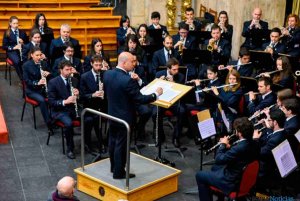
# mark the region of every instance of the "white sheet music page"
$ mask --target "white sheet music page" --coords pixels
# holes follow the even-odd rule
[[[300,142],[300,130],[298,130],[298,131],[295,135],[296,139],[297,137],[298,142]]]
[[[169,89],[163,91],[163,94],[159,96],[159,100],[166,101],[166,102],[170,102],[172,100],[181,93],[180,91],[172,89],[173,88],[169,88]]]
[[[153,84],[154,85],[148,86],[143,87],[140,91],[143,95],[149,95],[156,92],[157,88],[160,87],[163,89],[163,93],[171,88],[173,84],[170,82],[165,82],[158,80],[158,81]]]
[[[224,123],[227,129],[227,131],[230,131],[230,123],[227,118],[225,114],[224,110],[221,110],[221,116]]]
[[[297,168],[297,164],[293,153],[289,143],[288,140],[286,140],[284,141],[272,150],[272,153],[274,157],[276,163],[282,178],[287,176],[289,174],[295,169]]]
[[[199,132],[200,130],[201,139],[205,139],[212,136],[216,134],[216,130],[213,118],[210,118],[203,121],[199,122],[198,121],[198,126]]]

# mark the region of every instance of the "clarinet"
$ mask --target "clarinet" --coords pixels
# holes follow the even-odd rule
[[[97,75],[99,76],[98,83],[99,91],[103,91],[103,84],[100,79],[100,73]],[[104,93],[103,96],[101,98],[103,101],[104,97]]]
[[[72,85],[72,77],[69,77],[68,79],[69,81],[71,93],[71,96],[74,96],[74,91],[73,93],[74,87]],[[74,104],[75,108],[76,118],[79,118],[78,108],[77,99],[77,97]]]
[[[22,45],[21,43],[19,50],[20,58],[21,63],[23,61],[22,54]],[[20,40],[19,36],[19,32],[17,35],[17,45],[19,45],[20,43],[19,38]]]
[[[45,79],[45,85],[44,85],[46,97],[48,97],[48,92],[47,81],[46,77],[43,76],[43,71],[42,66],[40,61],[38,64],[40,69],[41,77],[44,81]]]

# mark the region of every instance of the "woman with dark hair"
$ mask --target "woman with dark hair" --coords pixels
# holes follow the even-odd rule
[[[99,38],[93,38],[91,42],[90,49],[90,53],[84,59],[83,68],[83,72],[87,72],[87,71],[91,70],[92,66],[91,65],[91,58],[95,55],[100,55],[103,60],[103,63],[106,68],[109,69],[111,65],[110,64],[110,59],[109,55],[104,52],[103,43],[101,39]]]
[[[153,39],[149,36],[148,32],[148,28],[146,24],[141,24],[138,29],[137,31],[137,35],[139,42],[141,46],[147,46],[152,44],[153,43]]]
[[[219,12],[218,21],[218,25],[221,29],[221,38],[225,39],[230,42],[231,45],[233,33],[233,26],[229,24],[229,22],[228,15],[226,11],[221,11]]]
[[[120,21],[120,26],[117,30],[117,36],[118,50],[118,54],[120,54],[124,49],[124,47],[127,35],[130,34],[135,34],[135,30],[134,28],[130,26],[130,20],[128,16],[126,15],[122,16],[122,17]]]
[[[49,51],[50,45],[53,38],[54,40],[54,34],[52,28],[49,27],[45,16],[43,13],[38,13],[35,18],[34,24],[32,29],[38,29],[40,31],[42,39],[42,41],[46,43],[47,45],[47,51]]]
[[[144,65],[144,70],[147,63],[147,58],[145,52],[140,46],[140,44],[138,38],[136,34],[129,34],[126,39],[125,47],[124,51],[126,51],[131,53],[135,53],[137,57],[138,63],[142,63],[143,67]]]
[[[9,20],[8,27],[8,28],[4,33],[2,45],[2,48],[6,51],[7,57],[8,58],[12,61],[20,80],[22,80],[22,73],[23,75],[22,68],[23,59],[22,56],[22,49],[24,44],[28,43],[28,37],[25,31],[19,29],[18,18],[15,16],[11,16]]]

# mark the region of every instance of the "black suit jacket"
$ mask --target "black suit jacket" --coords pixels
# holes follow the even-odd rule
[[[30,42],[28,43],[27,44],[23,46],[22,53],[22,57],[24,62],[26,62],[30,56],[29,54],[31,49],[32,48],[34,47],[33,43]],[[45,55],[47,58],[48,60],[49,56],[47,48],[47,44],[43,42],[41,42],[39,46],[43,54],[45,54]]]
[[[195,28],[194,31],[201,31],[202,26],[201,22],[195,19],[194,18],[193,23]],[[181,21],[179,24],[180,27],[181,25],[186,23],[186,21]]]
[[[184,45],[185,48],[188,49],[194,49],[196,48],[195,37],[188,35],[186,39],[186,41]],[[172,36],[173,40],[173,44],[175,45],[179,40],[180,42],[180,36],[181,35],[177,34]],[[176,49],[178,52],[178,47]]]
[[[274,52],[273,54],[277,55],[279,53],[285,53],[286,48],[284,44],[279,42],[275,45],[277,46],[274,46],[273,50]],[[268,46],[270,45],[270,42],[267,42],[262,45],[262,50],[265,50],[267,47]]]
[[[91,63],[91,59],[93,55],[88,55],[84,57],[84,61],[82,67],[82,72],[87,72],[91,70],[92,68]],[[108,54],[104,54],[104,51],[102,54],[102,58],[107,62],[110,67],[111,67],[110,58]]]
[[[271,92],[271,93],[267,95],[263,100],[261,95],[255,100],[251,102],[249,102],[248,106],[248,110],[251,116],[255,111],[261,110],[276,103],[276,101],[277,97],[275,93]]]
[[[105,93],[107,97],[108,103],[108,114],[121,119],[125,121],[130,125],[133,125],[136,114],[135,105],[138,104],[144,104],[152,102],[156,100],[156,94],[146,95],[142,95],[139,88],[138,83],[130,77],[128,73],[116,67],[115,69],[108,71],[104,74],[104,87]],[[113,121],[112,124],[116,125]]]
[[[13,47],[17,45],[17,38],[13,31],[11,29],[10,31],[10,35],[8,36],[6,35],[6,31],[3,36],[2,48],[8,52],[13,51],[20,51],[18,50],[13,50]],[[23,41],[25,45],[26,44],[28,43],[28,37],[25,31],[18,29],[19,39],[20,37]]]
[[[292,118],[285,122],[284,128],[286,133],[288,134],[286,135],[292,135],[296,134],[296,133],[300,128],[300,120],[298,116],[297,115],[293,117]]]
[[[158,70],[159,65],[160,66],[166,66],[166,62],[167,63],[164,51],[164,48],[163,48],[159,50],[154,52],[152,60],[151,71],[153,75],[155,75],[157,70]],[[172,51],[171,57],[173,57],[177,58],[177,54],[174,50],[173,48]]]
[[[53,76],[55,76],[59,75],[59,71],[58,66],[61,61],[65,60],[67,59],[63,56],[55,60],[54,65],[52,67],[52,72]],[[80,59],[73,57],[73,61],[72,64],[74,65],[72,65],[76,70],[79,74],[79,75],[83,72],[82,69],[82,64],[80,60]]]
[[[179,73],[175,75],[174,74],[173,79],[175,83],[184,84],[185,80],[185,76],[181,73]],[[157,72],[155,77],[158,78],[160,78],[162,76],[167,76],[167,70],[164,70]]]
[[[288,54],[295,57],[299,57],[300,55],[300,27],[296,27],[298,28],[291,29],[290,32],[290,36],[285,36],[282,38],[282,42],[285,44],[286,48],[286,50],[287,54]]]
[[[165,32],[168,36],[169,34],[168,30],[167,32],[167,27],[163,25],[159,24],[161,28],[162,32]],[[148,29],[155,29],[154,25],[152,23],[149,27],[148,25]]]
[[[62,50],[63,42],[61,38],[62,37],[58,37],[58,38],[52,40],[50,47],[49,54],[53,63],[55,60],[56,59],[63,56],[64,54]],[[81,51],[81,47],[78,40],[74,39],[75,38],[70,37],[69,41],[73,44],[74,48],[74,57],[79,58],[83,57],[82,56]]]
[[[238,71],[240,75],[240,76],[247,77],[252,77],[253,73],[253,68],[255,67],[251,64],[246,64],[248,65],[243,65],[239,67]],[[238,64],[238,60],[234,61],[229,62],[229,65],[236,65]],[[229,70],[224,70],[227,71]],[[235,69],[237,69],[236,67]]]
[[[231,45],[228,41],[224,39],[220,39],[218,45],[218,46],[220,49],[219,53],[217,50],[213,50],[212,55],[212,64],[217,65],[223,64],[227,64],[228,61],[230,57],[231,51]],[[208,45],[209,41],[209,39],[205,41],[205,45]]]
[[[254,28],[250,29],[249,27],[252,21],[251,19],[250,21],[248,21],[244,22],[242,36],[245,37],[245,41],[242,45],[242,47],[246,47],[249,49],[260,49],[262,45],[263,42],[262,39],[267,36],[265,36],[261,33],[268,30],[268,23],[262,20],[259,21],[260,26],[261,24],[261,29],[258,29]]]

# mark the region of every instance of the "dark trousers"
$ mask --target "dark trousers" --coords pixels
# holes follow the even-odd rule
[[[89,146],[91,146],[91,135],[92,129],[94,129],[96,136],[98,140],[98,146],[101,147],[102,139],[102,137],[100,129],[100,123],[99,121],[100,119],[98,115],[90,114],[86,114],[84,120],[85,125],[84,129],[84,133],[85,143],[86,144]]]
[[[40,109],[45,123],[47,124],[50,120],[48,108],[48,106],[45,100],[44,96],[43,96],[39,93],[38,92],[26,91],[26,95],[30,98],[37,101],[39,104]]]
[[[109,153],[111,165],[111,172],[113,172],[113,176],[116,177],[121,177],[125,175],[126,154],[127,136],[127,132],[125,128],[125,127],[118,125],[115,124],[111,124],[109,128]]]
[[[16,50],[17,51],[11,51],[7,52],[7,56],[13,63],[16,70],[17,74],[21,81],[22,79],[23,81],[23,76],[22,63],[23,63],[20,59],[20,52]]]
[[[136,126],[137,131],[138,135],[144,135],[145,133],[145,126],[147,122],[150,118],[152,114],[152,110],[151,109],[148,105],[140,104],[136,107],[137,114],[138,112],[139,119]]]
[[[197,172],[196,176],[197,186],[198,184],[199,200],[202,201],[212,201],[212,194],[209,188],[209,185],[211,185],[211,183],[210,181],[213,176],[212,172],[210,171],[200,171],[198,172]]]
[[[67,148],[67,152],[72,151],[73,153],[74,147],[74,143],[73,138],[74,132],[73,130],[72,119],[75,119],[75,114],[74,114],[67,112],[61,112],[59,113],[53,114],[53,119],[61,121],[65,126],[64,131],[65,136],[66,138]]]

